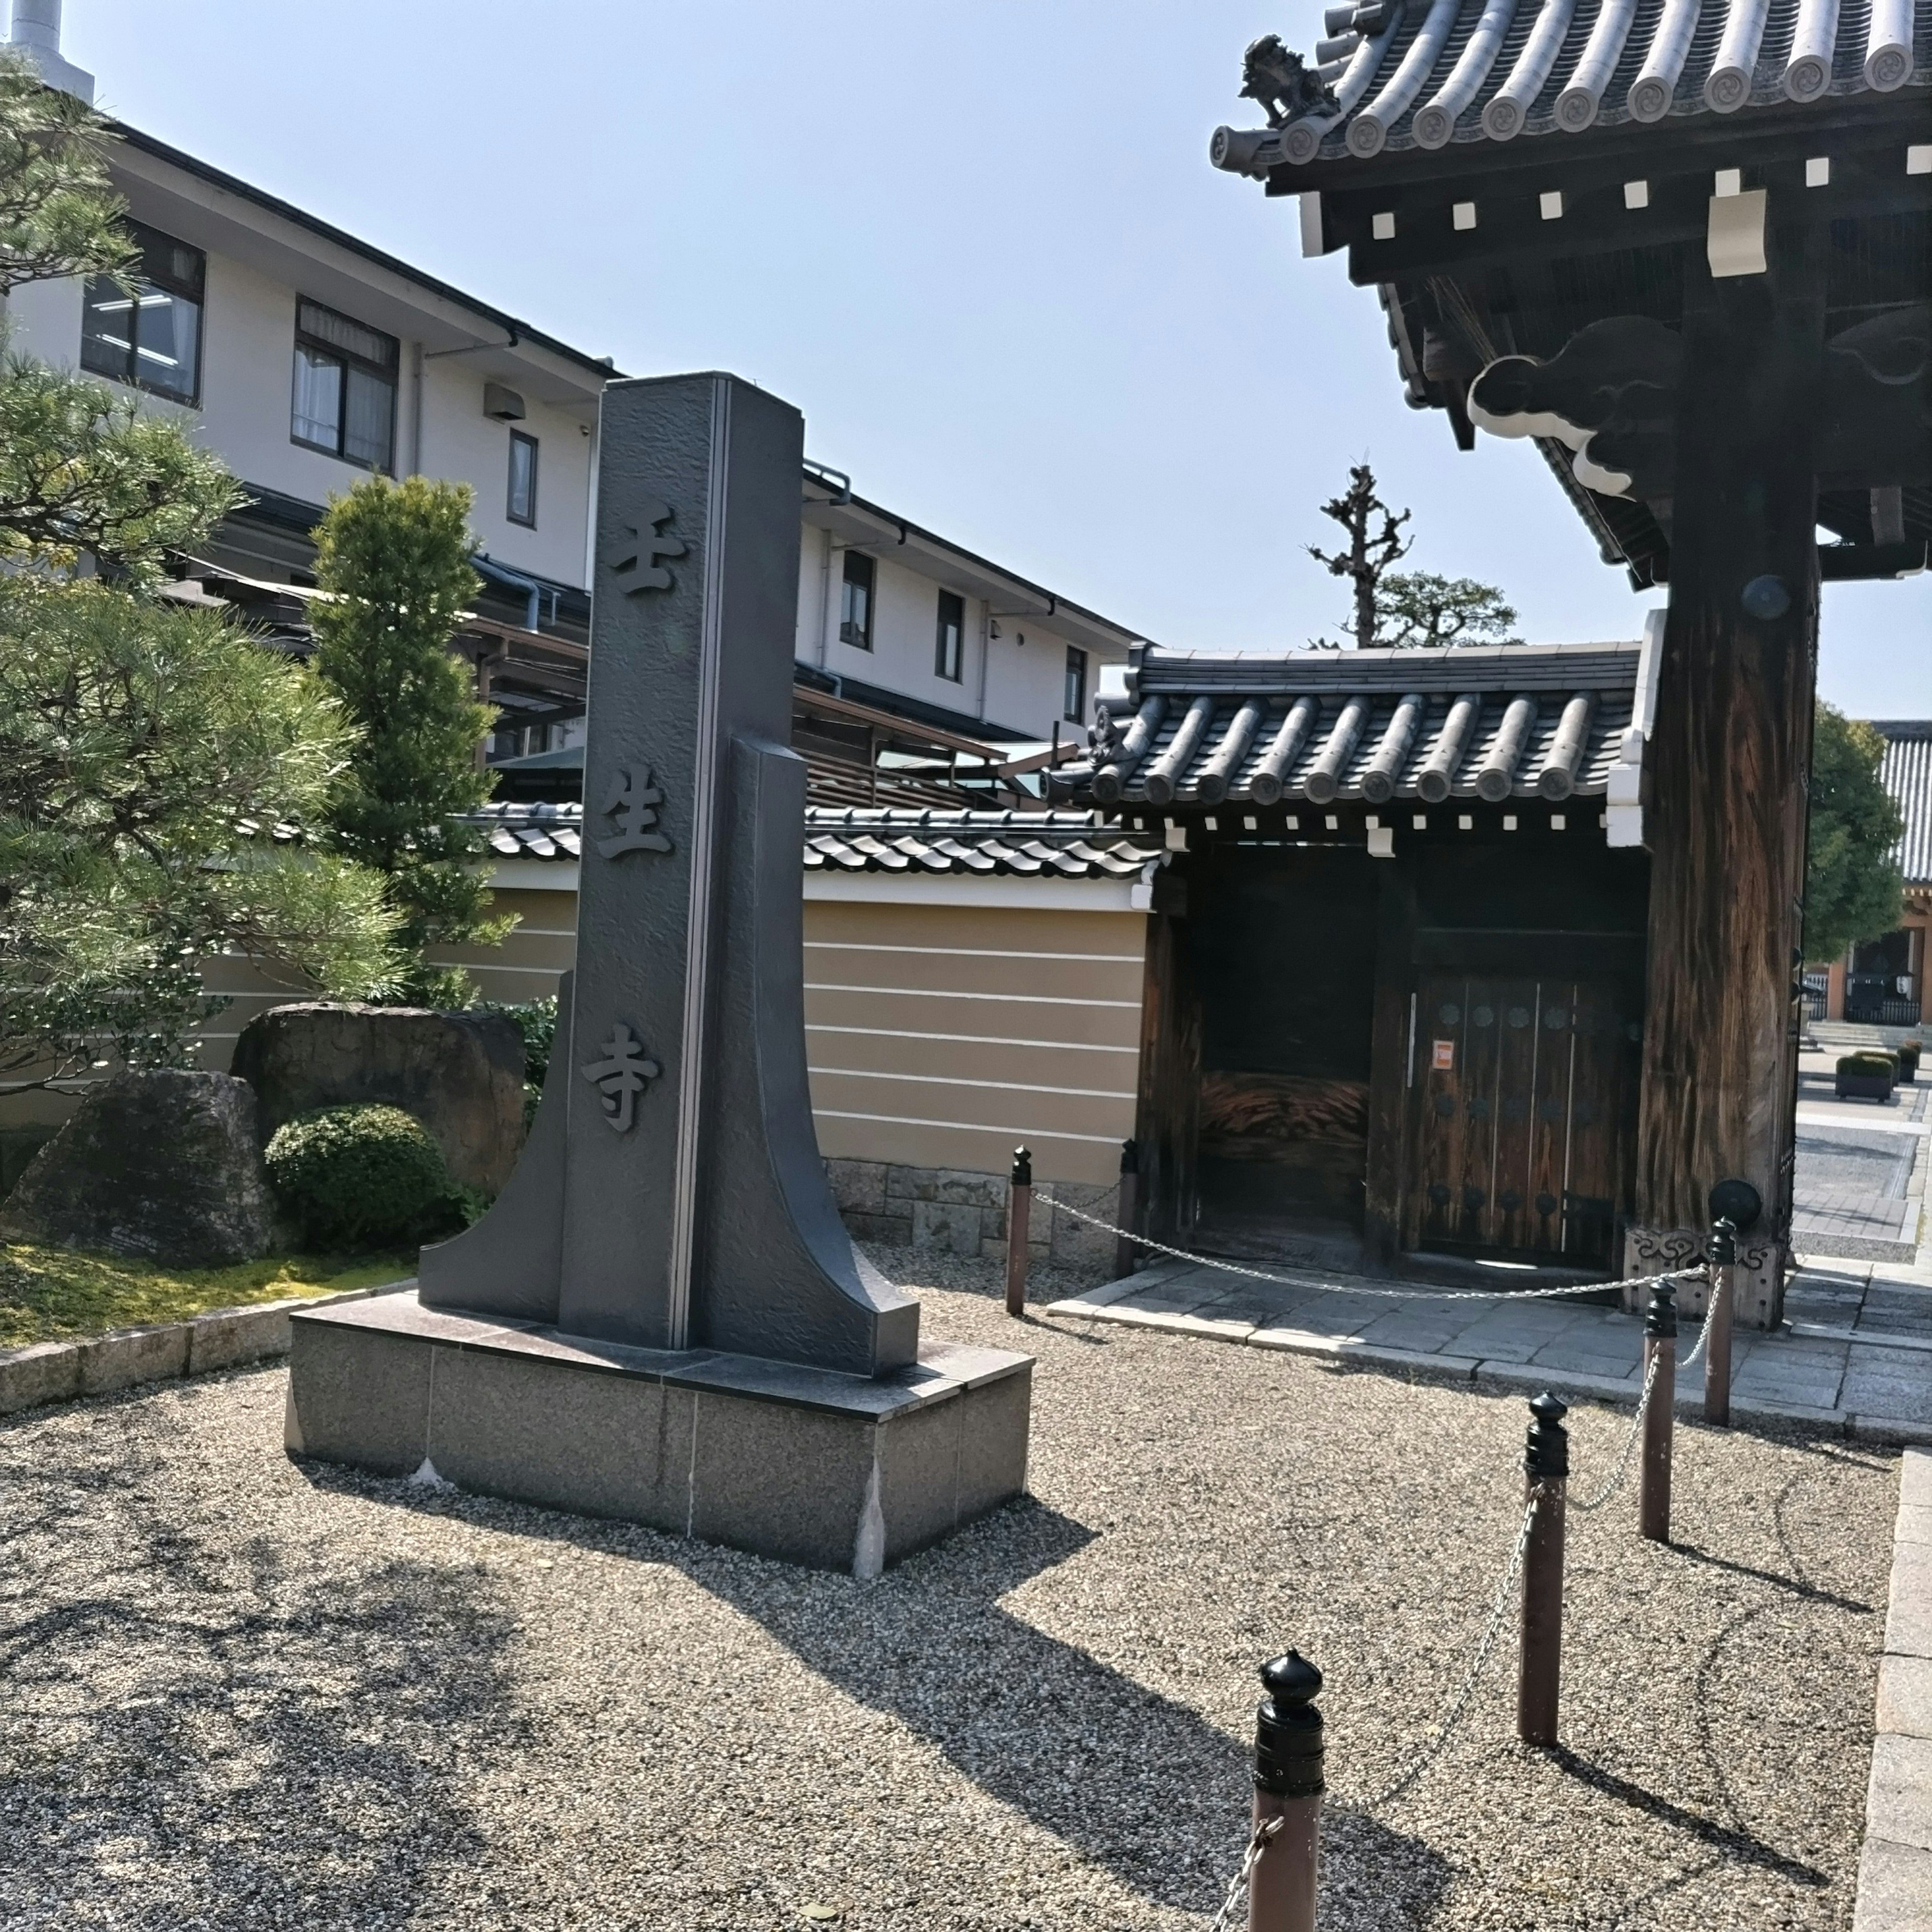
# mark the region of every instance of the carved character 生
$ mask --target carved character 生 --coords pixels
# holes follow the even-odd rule
[[[620,766],[615,773],[602,814],[615,823],[617,831],[596,842],[598,852],[607,860],[636,850],[668,853],[673,849],[668,837],[658,830],[656,807],[664,802],[664,794],[656,784],[650,765]]]

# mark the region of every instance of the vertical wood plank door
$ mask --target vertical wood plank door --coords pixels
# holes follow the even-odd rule
[[[1618,1190],[1618,1118],[1628,1042],[1613,982],[1568,978],[1488,977],[1438,973],[1420,980],[1412,1097],[1413,1185],[1408,1190],[1408,1237],[1412,1246],[1456,1250],[1497,1258],[1610,1265]]]

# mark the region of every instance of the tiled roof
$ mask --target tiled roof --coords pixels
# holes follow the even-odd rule
[[[1370,158],[1382,152],[1533,136],[1631,122],[1640,124],[1932,84],[1932,0],[1379,0],[1353,10],[1370,30],[1365,38],[1350,24],[1317,52],[1335,56],[1318,68],[1340,112],[1300,114],[1264,134],[1222,130],[1212,150],[1216,165],[1258,175],[1279,164]]]
[[[1881,769],[1882,781],[1899,806],[1905,822],[1904,834],[1896,853],[1909,886],[1932,885],[1932,721],[1874,721],[1874,728],[1888,741]]]
[[[1148,648],[1138,654],[1130,681],[1128,710],[1114,720],[1101,706],[1090,758],[1054,774],[1054,795],[1099,805],[1210,806],[1226,799],[1268,805],[1285,799],[1357,800],[1542,798],[1605,794],[1613,766],[1640,766],[1654,696],[1652,650],[1637,643],[1402,650],[1214,654]]]
[[[1162,856],[1086,811],[1043,812],[855,808],[808,808],[802,859],[806,871],[1001,875],[1064,878],[1133,877]],[[501,858],[568,862],[580,857],[582,808],[578,802],[526,803],[490,804],[467,817],[485,829],[490,850]]]

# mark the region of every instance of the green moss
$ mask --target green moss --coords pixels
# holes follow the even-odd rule
[[[177,1320],[212,1309],[374,1286],[412,1275],[417,1258],[415,1248],[370,1255],[278,1256],[217,1269],[172,1270],[115,1258],[22,1244],[0,1244],[0,1348],[86,1336],[134,1324]]]

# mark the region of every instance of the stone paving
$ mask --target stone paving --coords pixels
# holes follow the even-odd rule
[[[1802,1252],[1838,1258],[1909,1262],[1917,1246],[1927,1168],[1928,1109],[1932,1086],[1901,1086],[1887,1102],[1835,1099],[1831,1055],[1808,1052],[1802,1056],[1798,1100],[1794,1231]]]
[[[1932,1922],[1932,1454],[1908,1449],[1903,1459],[1888,1612],[1879,1678],[1874,1748],[1868,1791],[1866,1834],[1860,1864],[1853,1932],[1921,1932]]]
[[[1347,1358],[1434,1376],[1540,1383],[1562,1391],[1634,1400],[1640,1385],[1642,1320],[1611,1308],[1515,1294],[1466,1299],[1442,1292],[1404,1292],[1385,1282],[1280,1271],[1282,1280],[1263,1282],[1199,1263],[1164,1260],[1129,1277],[1048,1305],[1048,1316],[1168,1328],[1223,1342]],[[1924,1266],[1841,1261],[1808,1262],[1787,1286],[1785,1328],[1774,1335],[1738,1328],[1732,1342],[1733,1414],[1809,1421],[1875,1439],[1932,1442],[1932,1254]],[[1702,1403],[1702,1363],[1679,1382],[1680,1406]],[[1679,1347],[1687,1356],[1695,1339],[1695,1324],[1686,1321]]]

